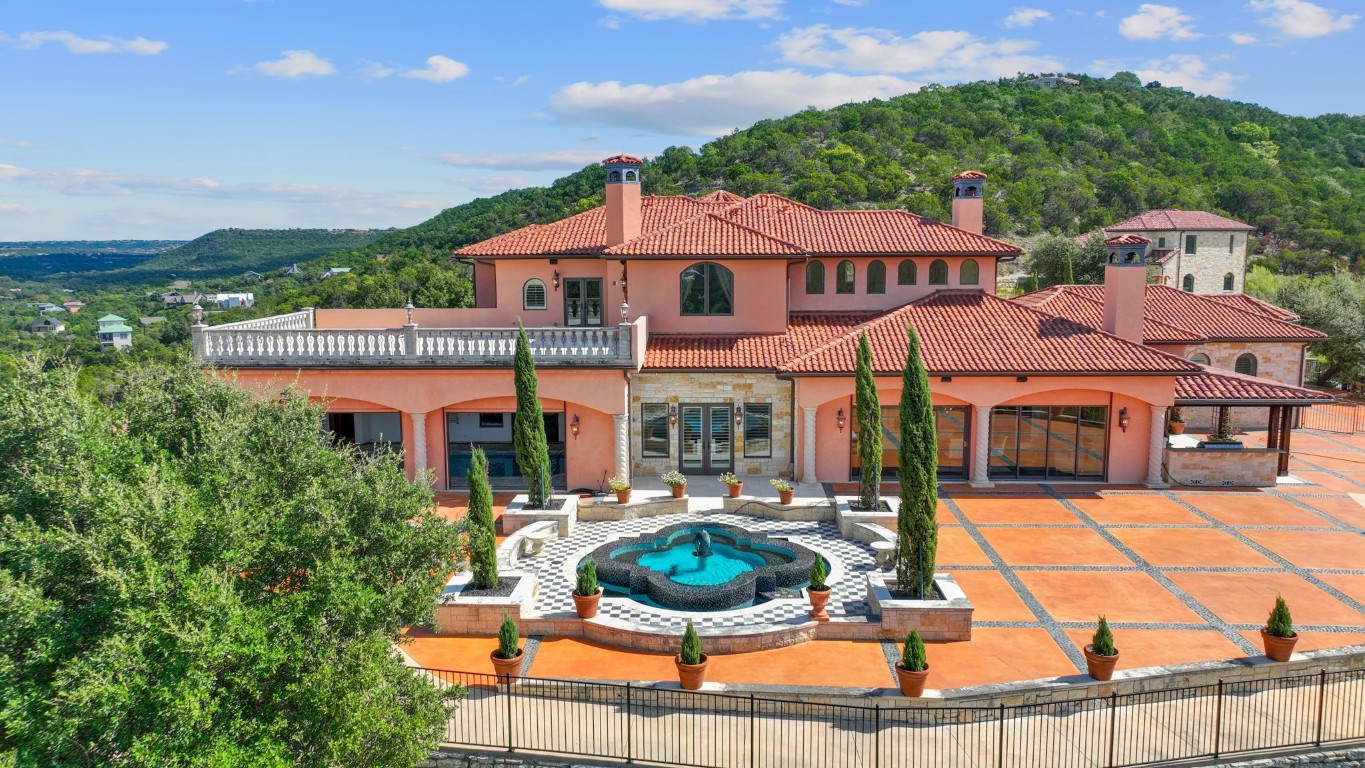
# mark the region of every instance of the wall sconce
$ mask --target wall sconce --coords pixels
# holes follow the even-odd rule
[[[1123,432],[1126,432],[1131,422],[1131,418],[1127,408],[1123,406],[1118,413],[1118,425]]]
[[[743,421],[743,408],[742,404],[736,404],[734,411],[734,418],[735,426],[738,427],[742,425]]]
[[[579,436],[580,430],[580,421],[579,416],[575,414],[570,424],[570,430],[575,439]]]
[[[560,274],[557,269],[553,271],[552,282],[553,289],[557,291],[559,289],[561,280],[560,279]]]
[[[628,324],[628,314],[630,307],[626,301],[621,301],[620,308],[621,324]]]
[[[677,424],[678,418],[678,410],[676,404],[674,404],[669,406],[668,418],[670,426],[674,428]]]
[[[846,424],[846,417],[844,409],[840,408],[836,415],[836,419],[839,431],[842,433]]]

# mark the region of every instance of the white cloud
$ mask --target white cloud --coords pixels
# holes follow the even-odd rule
[[[850,7],[860,7],[866,4],[867,0],[834,0],[835,3]]]
[[[778,17],[783,0],[597,0],[601,6],[614,11],[619,11],[646,20],[679,19],[692,22],[701,22],[724,19],[765,19]]]
[[[1259,40],[1254,34],[1235,32],[1228,35],[1229,39],[1236,45],[1249,45],[1254,44]]]
[[[477,194],[487,196],[495,195],[509,190],[532,186],[537,183],[520,175],[511,174],[479,177],[473,176],[451,178],[446,181],[452,185],[462,187]]]
[[[598,25],[610,30],[616,30],[620,28],[621,24],[620,18],[616,16],[608,16],[598,20]]]
[[[35,31],[21,33],[13,40],[21,49],[36,49],[49,42],[63,45],[68,52],[75,54],[129,54],[146,56],[159,54],[169,47],[168,43],[140,37],[126,39],[103,35],[100,39],[85,38],[68,31]]]
[[[1018,7],[1004,20],[1004,24],[1007,28],[1024,27],[1029,27],[1038,21],[1052,20],[1052,14],[1044,10],[1026,7]]]
[[[37,210],[29,206],[18,204],[0,204],[0,215],[33,215]]]
[[[1225,97],[1232,94],[1236,82],[1246,77],[1225,72],[1211,72],[1207,63],[1201,56],[1190,54],[1174,54],[1160,60],[1148,61],[1145,68],[1137,69],[1136,73],[1143,82],[1158,81],[1165,86],[1175,86],[1183,88],[1194,93]]]
[[[1038,46],[1035,41],[1013,40],[984,41],[965,31],[927,31],[901,38],[889,30],[879,29],[833,28],[826,25],[815,26],[794,29],[780,37],[776,45],[784,61],[792,64],[850,71],[904,74],[914,73],[931,80],[942,82],[1011,76],[1021,72],[1058,70],[1066,68],[1056,58],[1026,54]]]
[[[33,142],[24,140],[9,139],[0,135],[0,147],[27,148],[32,148],[36,146]]]
[[[389,77],[397,71],[396,69],[377,62],[364,61],[358,73],[359,78],[366,82],[371,82]]]
[[[1194,32],[1192,24],[1193,18],[1176,7],[1154,4],[1141,4],[1137,13],[1121,20],[1119,30],[1120,34],[1127,39],[1140,40],[1156,40],[1163,39],[1179,41],[1196,39],[1203,36]]]
[[[301,50],[286,50],[281,53],[282,58],[278,60],[257,62],[253,68],[258,72],[268,76],[295,79],[308,75],[322,76],[334,74],[336,70],[329,60],[320,57],[311,51]]]
[[[413,69],[401,73],[399,77],[425,80],[432,83],[443,83],[450,82],[465,76],[469,73],[469,68],[463,63],[441,55],[433,55],[426,59],[426,66],[421,69]]]
[[[1334,11],[1305,0],[1252,0],[1248,6],[1264,15],[1259,22],[1276,29],[1288,37],[1299,38],[1314,38],[1350,29],[1362,16],[1356,15],[1338,14]]]
[[[702,136],[717,136],[762,119],[784,116],[807,107],[827,108],[850,102],[893,97],[916,89],[918,84],[892,76],[852,76],[835,72],[814,76],[788,69],[775,71],[750,71],[729,75],[709,75],[662,85],[578,82],[565,87],[551,98],[551,108],[563,120],[570,123],[623,125],[666,134]]]
[[[529,75],[522,75],[515,78],[511,83],[511,87],[519,87],[528,83],[531,79]]]
[[[462,168],[480,168],[510,170],[576,170],[612,155],[612,151],[596,149],[571,149],[569,150],[496,154],[482,153],[478,154],[453,152],[439,155],[438,159],[445,164]]]

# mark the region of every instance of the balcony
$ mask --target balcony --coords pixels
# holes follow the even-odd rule
[[[471,320],[481,319],[475,310],[419,310],[404,315],[404,310],[304,310],[298,312],[210,327],[197,320],[192,327],[194,357],[207,364],[238,368],[416,367],[425,368],[511,366],[518,332],[516,327],[425,327],[416,322],[424,316],[441,319],[466,316]],[[641,317],[630,323],[598,328],[526,327],[532,353],[538,367],[638,368],[643,359],[647,319]],[[381,322],[407,319],[397,327],[379,327]]]

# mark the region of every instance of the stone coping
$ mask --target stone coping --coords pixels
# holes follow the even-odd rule
[[[552,499],[562,499],[565,503],[558,509],[543,510],[539,509],[534,510],[525,508],[530,498],[527,494],[520,494],[515,496],[505,509],[501,517],[503,533],[509,535],[533,522],[546,521],[554,521],[557,525],[559,537],[572,535],[577,516],[578,495],[553,495]]]
[[[722,497],[722,508],[725,512],[779,520],[796,521],[810,521],[833,520],[837,517],[834,505],[827,500],[794,499],[794,503],[785,505],[774,499],[740,495],[736,497]]]
[[[585,499],[580,500],[577,511],[578,518],[585,521],[608,521],[634,519],[689,512],[690,499],[686,495],[680,498],[668,496],[637,496],[625,504],[616,503],[614,497]]]
[[[850,539],[867,541],[858,535],[859,525],[880,525],[879,521],[897,517],[899,498],[883,496],[881,500],[890,507],[889,511],[854,511],[851,506],[856,497],[850,496],[836,496],[835,501],[835,516],[841,536]]]
[[[447,582],[437,603],[446,605],[455,604],[483,607],[492,606],[514,605],[520,607],[528,603],[534,595],[537,583],[536,573],[531,572],[512,572],[499,574],[500,579],[509,578],[516,579],[517,583],[510,595],[493,597],[464,596],[463,592],[472,584],[473,574],[469,571],[462,571],[454,574]]]

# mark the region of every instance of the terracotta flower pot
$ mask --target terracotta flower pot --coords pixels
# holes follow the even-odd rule
[[[826,611],[826,606],[830,598],[832,592],[831,588],[827,587],[825,589],[819,590],[808,588],[807,593],[811,606],[809,617],[812,621],[825,622],[829,621],[829,617]]]
[[[743,481],[736,484],[727,486],[728,492],[730,498],[738,498],[741,494],[743,487]]]
[[[1169,422],[1169,431],[1171,435],[1183,435],[1186,429],[1186,422]]]
[[[587,619],[595,617],[598,613],[599,603],[603,593],[603,589],[599,587],[596,594],[589,596],[582,596],[575,593],[572,595],[575,605],[577,616],[582,619]]]
[[[506,659],[499,657],[496,650],[490,653],[490,658],[493,664],[497,677],[502,678],[508,676],[519,676],[524,656],[524,652],[520,650],[514,658]]]
[[[708,655],[703,653],[700,658],[700,664],[690,665],[682,663],[680,654],[675,656],[675,665],[678,671],[680,686],[685,690],[700,690],[704,682],[705,671],[709,661]]]
[[[793,503],[794,489],[793,490],[783,491],[778,491],[780,503],[784,505],[789,505]]]
[[[615,491],[618,504],[627,504],[630,500],[632,489],[628,488],[627,489]]]
[[[928,666],[923,671],[911,671],[904,668],[898,661],[895,666],[895,671],[898,679],[900,692],[903,696],[912,697],[919,697],[923,695],[929,671]]]
[[[683,498],[686,490],[686,483],[681,485],[670,486],[671,493],[673,498]]]
[[[1107,681],[1111,679],[1119,657],[1117,649],[1113,656],[1105,656],[1094,653],[1093,646],[1087,645],[1084,649],[1084,654],[1086,661],[1088,675],[1098,681]]]
[[[1289,660],[1298,639],[1297,633],[1287,638],[1275,636],[1268,633],[1264,627],[1260,631],[1266,656],[1277,662],[1285,662]]]

